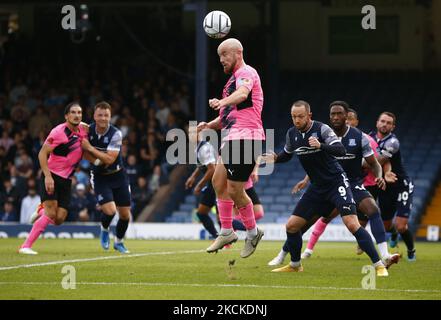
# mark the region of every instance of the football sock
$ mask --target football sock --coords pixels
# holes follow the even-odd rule
[[[301,259],[302,238],[301,233],[299,230],[298,232],[294,233],[285,232],[287,233],[287,239],[286,244],[289,252],[291,256],[291,261],[295,263],[298,263]]]
[[[367,231],[362,227],[361,227],[352,235],[354,235],[357,241],[359,246],[370,258],[373,263],[377,263],[380,259],[373,242],[371,237]]]
[[[413,236],[409,229],[408,229],[402,233],[400,233],[401,237],[405,243],[407,247],[408,251],[410,251],[414,250],[414,241]]]
[[[391,236],[391,240],[393,241],[397,241],[398,235],[398,233],[394,226],[392,226],[390,230]]]
[[[108,215],[102,212],[101,213],[101,225],[104,230],[108,230],[109,227],[112,220],[116,213],[111,214],[113,215]]]
[[[383,242],[381,243],[377,243],[380,254],[382,258],[386,258],[390,256],[388,249],[388,247],[387,242]]]
[[[328,225],[321,220],[323,219],[318,219],[314,226],[314,230],[312,232],[309,240],[307,244],[307,248],[311,250],[313,250],[315,245],[325,230],[327,226]]]
[[[254,211],[255,221],[257,221],[263,217],[264,215],[264,211],[262,208],[262,211]]]
[[[375,239],[377,244],[381,243],[386,242],[386,237],[384,225],[379,212],[376,212],[376,213],[370,216],[369,219],[370,224],[372,233]]]
[[[34,223],[34,224],[29,235],[21,247],[22,248],[31,248],[34,243],[46,228],[48,224],[54,224],[54,221],[44,214]]]
[[[238,219],[234,219],[232,223],[234,231],[235,230],[246,231],[246,229],[243,223],[239,220]]]
[[[197,211],[197,215],[200,221],[203,225],[205,229],[209,232],[212,237],[216,238],[218,235],[218,233],[216,229],[212,220],[208,214],[202,214],[198,212]]]
[[[249,202],[247,205],[241,208],[238,208],[239,213],[241,217],[241,219],[247,230],[250,230],[255,228],[256,227],[256,223],[253,208],[253,203]]]
[[[120,240],[124,239],[125,234],[127,230],[129,224],[129,220],[124,220],[120,218],[117,223],[116,228],[116,237],[119,241]]]
[[[227,230],[232,230],[232,222],[233,218],[232,218],[234,202],[232,200],[228,200],[218,199],[217,201],[219,213],[219,218],[221,223],[222,229]]]

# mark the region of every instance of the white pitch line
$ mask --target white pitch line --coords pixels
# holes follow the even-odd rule
[[[405,289],[376,289],[368,290],[361,288],[339,287],[329,287],[307,286],[264,285],[242,284],[209,284],[163,283],[133,282],[76,282],[77,285],[113,286],[162,286],[185,287],[216,287],[251,288],[278,289],[299,289],[322,290],[332,290],[353,291],[376,292],[394,292],[417,293],[441,293],[441,290]],[[0,285],[52,285],[59,286],[61,282],[0,282]]]
[[[189,250],[187,251],[161,252],[155,252],[135,254],[129,254],[114,256],[109,256],[90,258],[77,259],[56,261],[52,261],[39,263],[19,265],[14,266],[0,267],[0,271],[11,270],[25,268],[29,268],[45,266],[71,263],[84,262],[119,259],[128,258],[148,256],[159,255],[187,254],[205,252],[205,250]]]

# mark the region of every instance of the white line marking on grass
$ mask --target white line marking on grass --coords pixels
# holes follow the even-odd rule
[[[162,286],[185,287],[217,287],[250,288],[279,289],[299,289],[322,290],[353,291],[376,292],[394,292],[417,293],[441,293],[441,290],[408,289],[378,289],[368,290],[360,288],[336,287],[301,286],[267,285],[239,284],[208,284],[174,283],[159,283],[137,282],[76,282],[77,285],[106,286]],[[0,285],[50,285],[59,286],[60,282],[0,282]]]
[[[14,266],[0,267],[0,271],[11,270],[25,268],[29,268],[45,266],[54,265],[73,263],[80,262],[87,262],[105,260],[109,260],[138,257],[160,255],[186,254],[206,252],[203,250],[188,250],[186,251],[160,252],[154,252],[135,254],[129,254],[114,256],[104,256],[92,258],[74,259],[70,260],[52,261],[30,264],[18,265]]]

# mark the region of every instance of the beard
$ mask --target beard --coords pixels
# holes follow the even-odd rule
[[[76,120],[72,120],[71,122],[70,120],[67,122],[73,126],[79,126],[79,125],[81,122],[81,120],[77,120],[79,122],[75,122]]]

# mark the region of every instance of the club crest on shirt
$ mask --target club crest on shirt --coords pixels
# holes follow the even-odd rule
[[[103,142],[107,144],[109,141],[107,136],[105,137],[104,138]]]
[[[349,139],[349,144],[347,145],[352,146],[356,146],[356,142],[355,139]]]

